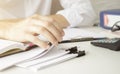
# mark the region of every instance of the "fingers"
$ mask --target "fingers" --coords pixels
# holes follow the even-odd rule
[[[55,22],[53,24],[61,33],[63,37],[65,34],[63,30],[59,25],[59,23]]]
[[[30,31],[35,37],[36,33],[38,36],[39,34],[42,35],[42,36],[48,38],[46,39],[52,43],[52,44],[57,45],[57,41],[58,42],[56,38],[54,37],[55,36],[50,33],[52,32],[49,32],[46,28],[36,25],[34,27],[33,25],[30,29]]]
[[[57,29],[58,31],[59,29],[59,33],[60,31],[63,36],[64,34],[63,28],[62,25],[64,25],[59,23],[54,19],[52,18],[47,16],[43,16],[36,15],[34,15],[39,17],[36,17],[36,18],[37,19],[47,21],[50,23],[52,23],[52,25],[54,25]],[[35,17],[32,17],[34,18],[35,18]]]
[[[57,45],[59,41],[60,42],[61,41],[64,34],[63,28],[59,26],[61,25],[60,24],[54,20],[50,18],[44,17],[39,17],[35,16],[35,17],[30,18],[30,20],[29,20],[31,24],[28,26],[28,31],[27,40],[43,48],[49,48],[49,47],[48,43],[44,41],[39,39],[37,36],[37,35],[41,35],[45,37],[46,38],[48,38],[46,39],[52,43],[52,44]]]
[[[62,40],[62,34],[58,28],[57,29],[55,25],[52,24],[54,23],[48,22],[43,22],[46,24],[42,26],[46,27],[53,35],[54,35],[59,42]]]
[[[42,48],[47,49],[50,47],[47,42],[45,42],[41,40],[37,37],[32,35],[27,35],[26,37],[28,41],[29,41],[37,45]]]
[[[48,17],[44,17],[40,18],[43,19],[45,21],[46,20],[53,24],[57,29],[58,31],[59,29],[59,31],[62,35],[63,36],[64,36],[64,32],[62,27],[60,26],[63,25],[57,22],[57,21],[52,18]]]
[[[48,21],[43,21],[44,20],[40,21],[40,20],[33,20],[33,23],[40,27],[39,28],[42,27],[46,28],[44,29],[45,31],[47,30],[49,32],[51,33],[51,35],[53,35],[57,39],[58,42],[60,42],[62,40],[62,37],[63,35],[61,33],[60,30],[56,28],[56,26],[52,24],[51,22],[48,22]],[[44,31],[42,31],[42,34]],[[47,29],[45,30],[45,29]],[[41,32],[40,33],[41,33]]]

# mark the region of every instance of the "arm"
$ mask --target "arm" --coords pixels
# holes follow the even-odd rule
[[[58,11],[57,14],[63,15],[69,23],[70,25],[70,27],[79,27],[81,25],[86,25],[93,24],[93,22],[96,16],[96,14],[95,14],[91,4],[89,0],[60,0],[62,7],[63,5],[64,10]]]

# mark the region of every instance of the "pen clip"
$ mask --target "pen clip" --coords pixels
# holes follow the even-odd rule
[[[77,57],[84,56],[85,55],[85,51],[84,50],[82,51],[79,50],[79,52],[76,45],[75,47],[73,47],[69,49],[65,50],[70,52],[67,54],[78,54]]]
[[[70,48],[65,51],[69,51],[69,54],[73,53],[77,53],[78,49],[77,51],[77,46]]]
[[[84,56],[85,55],[85,51],[83,50],[84,51],[80,51],[76,52],[78,53],[78,56],[76,57]]]

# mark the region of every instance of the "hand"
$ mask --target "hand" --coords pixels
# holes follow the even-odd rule
[[[69,26],[69,22],[61,15],[57,14],[58,15],[50,15],[49,17],[53,19],[57,22],[57,25],[61,28],[67,28]]]
[[[0,31],[1,35],[0,33],[0,38],[16,41],[23,42],[31,42],[43,48],[49,48],[49,46],[47,42],[41,40],[36,36],[41,35],[48,39],[48,42],[49,40],[52,44],[57,45],[59,41],[60,42],[61,41],[63,36],[64,36],[64,33],[63,28],[67,27],[69,25],[63,25],[62,22],[58,21],[59,17],[58,19],[58,16],[45,16],[36,15],[32,16],[26,19],[24,19],[17,21],[12,21],[10,20],[6,22],[4,21],[0,21]]]

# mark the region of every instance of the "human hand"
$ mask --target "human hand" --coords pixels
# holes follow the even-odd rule
[[[52,44],[57,45],[59,41],[60,42],[61,41],[63,36],[64,36],[64,33],[63,28],[68,27],[66,26],[62,26],[59,22],[59,25],[57,20],[50,16],[45,16],[35,15],[30,17],[29,18],[20,20],[20,21],[15,22],[11,21],[13,22],[8,21],[7,23],[0,23],[1,24],[3,25],[0,25],[0,30],[1,34],[0,36],[1,38],[15,41],[24,42],[31,42],[43,48],[49,48],[49,46],[47,42],[41,40],[36,36],[41,35],[48,39],[48,42],[49,40]]]

